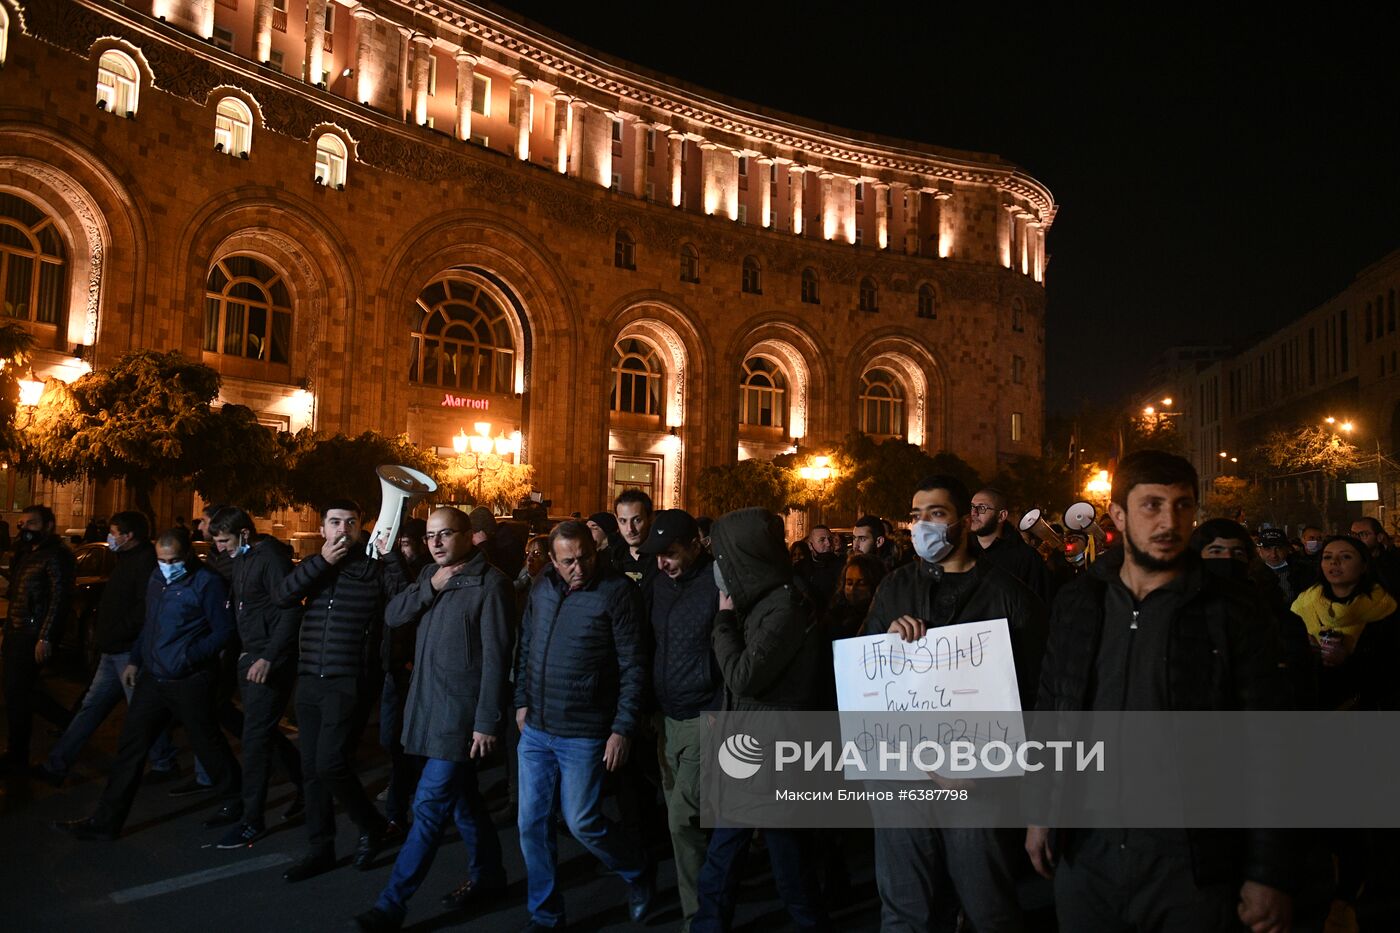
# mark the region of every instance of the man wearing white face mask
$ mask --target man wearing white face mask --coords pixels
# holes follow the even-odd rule
[[[1008,620],[1022,708],[1032,706],[1046,637],[1045,608],[1025,585],[1001,568],[977,559],[979,550],[970,546],[971,495],[959,479],[936,475],[921,482],[911,498],[912,540],[918,559],[893,571],[879,586],[866,621],[866,634],[896,633],[907,641],[918,641],[931,628],[960,623],[1003,618]],[[1016,834],[988,829],[953,829],[884,827],[876,828],[876,880],[882,903],[881,926],[883,933],[914,931],[954,931],[957,927],[959,904],[970,926],[980,933],[1006,933],[1025,929],[1016,893],[1014,853]]]

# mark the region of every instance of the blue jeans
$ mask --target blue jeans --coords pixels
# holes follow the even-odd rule
[[[475,764],[427,758],[413,803],[414,822],[398,854],[390,880],[378,898],[375,907],[401,920],[407,910],[407,903],[427,876],[441,841],[442,833],[449,819],[454,821],[469,852],[469,876],[473,882],[489,887],[505,885],[501,846],[486,804],[479,791]]]
[[[69,771],[86,741],[92,736],[122,699],[130,702],[132,691],[121,683],[121,674],[129,662],[129,653],[101,654],[92,680],[79,709],[64,732],[51,751],[47,763],[50,769],[63,775]],[[177,751],[166,730],[159,738],[148,755],[152,770],[163,771],[175,768]]]
[[[554,798],[557,790],[564,819],[573,837],[609,869],[633,887],[642,880],[647,861],[639,846],[601,812],[601,793],[605,771],[603,761],[606,739],[558,737],[526,726],[519,740],[519,790],[518,823],[521,847],[527,873],[527,907],[534,922],[544,926],[559,926],[565,922],[563,899],[555,887],[557,851],[553,819]]]

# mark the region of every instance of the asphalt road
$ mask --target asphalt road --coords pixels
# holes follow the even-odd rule
[[[51,820],[80,818],[91,813],[115,748],[125,710],[122,705],[87,746],[67,784],[57,791],[38,779],[0,779],[0,929],[13,933],[48,931],[111,933],[118,930],[223,931],[341,931],[353,928],[350,918],[371,906],[390,873],[395,851],[386,851],[371,870],[361,873],[347,864],[356,842],[353,828],[342,815],[337,844],[343,867],[295,886],[282,881],[282,871],[306,850],[303,825],[280,825],[251,848],[224,852],[212,847],[225,830],[204,830],[201,824],[214,807],[206,797],[171,799],[164,784],[142,787],[124,834],[118,841],[80,843],[48,826]],[[470,927],[482,931],[517,931],[526,923],[524,873],[511,811],[504,791],[505,769],[498,765],[483,773],[483,787],[496,810],[510,885],[507,897],[476,914],[444,914],[437,901],[465,877],[466,853],[454,830],[413,902],[405,929],[421,931]],[[637,930],[627,919],[624,882],[607,873],[562,830],[559,845],[560,873],[571,928],[590,931]],[[766,932],[791,926],[774,891],[764,858],[752,855],[736,926]],[[877,930],[878,918],[868,841],[850,846],[855,901],[835,918],[841,931]],[[679,914],[669,849],[657,844],[660,905],[646,929],[677,930]],[[377,726],[370,724],[360,748],[361,775],[372,793],[379,793],[387,777],[387,759],[376,745]],[[45,687],[63,703],[72,703],[85,685],[78,671],[48,676]],[[291,797],[291,788],[275,770],[269,805],[269,825],[275,821]],[[34,760],[40,762],[54,738],[47,723],[36,722]],[[651,828],[664,840],[665,826]]]

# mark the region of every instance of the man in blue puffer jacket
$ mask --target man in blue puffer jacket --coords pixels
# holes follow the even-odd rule
[[[240,810],[240,770],[214,717],[217,656],[233,635],[234,622],[225,585],[219,576],[202,565],[192,551],[187,531],[173,530],[162,534],[155,549],[159,563],[148,584],[145,627],[132,648],[122,681],[134,687],[115,762],[95,813],[87,819],[55,823],[55,827],[83,840],[115,838],[120,832],[138,790],[147,753],[175,718],[185,726],[195,753],[210,775],[225,812],[236,813]]]
[[[654,878],[636,841],[628,839],[601,811],[604,770],[616,771],[624,765],[640,720],[647,673],[640,632],[642,617],[641,594],[629,579],[598,557],[592,533],[581,521],[565,521],[552,530],[549,541],[552,566],[542,571],[532,589],[521,627],[515,698],[519,743],[519,832],[527,874],[527,902],[533,930],[564,925],[564,904],[555,884],[555,850],[552,818],[556,789],[568,830],[585,848],[628,883],[629,916],[639,922],[649,911],[654,899]]]

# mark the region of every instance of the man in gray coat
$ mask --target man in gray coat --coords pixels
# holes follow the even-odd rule
[[[372,909],[355,917],[361,930],[398,930],[403,923],[408,900],[426,878],[449,817],[455,823],[470,853],[470,878],[444,899],[444,905],[457,910],[501,894],[506,884],[500,842],[477,783],[476,761],[492,753],[502,733],[511,648],[512,592],[509,578],[488,564],[484,552],[473,545],[470,522],[464,513],[451,507],[436,509],[427,520],[426,542],[434,564],[424,569],[413,584],[389,602],[384,620],[389,627],[418,623],[414,666],[406,704],[402,740],[406,752],[426,759],[413,804],[414,823],[398,855],[390,881]]]

